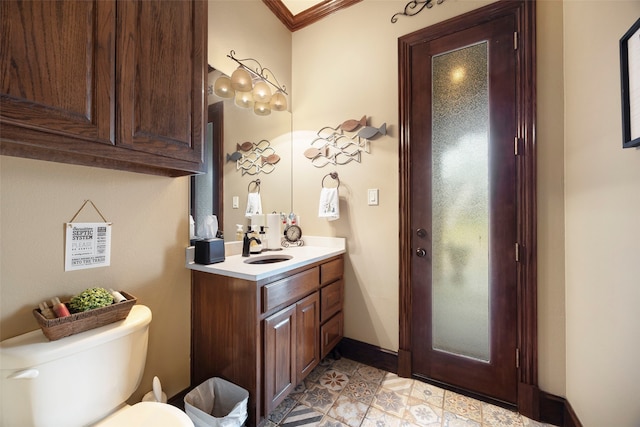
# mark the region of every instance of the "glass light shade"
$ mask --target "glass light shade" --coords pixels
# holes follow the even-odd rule
[[[266,103],[270,100],[272,95],[271,90],[268,84],[261,80],[256,83],[253,89],[253,97],[256,102]]]
[[[251,92],[244,92],[236,91],[235,96],[235,104],[240,107],[245,108],[249,108],[253,106],[254,102],[253,97]]]
[[[261,116],[265,116],[270,114],[271,112],[271,108],[270,110],[269,104],[261,102],[255,102],[254,109],[254,113]]]
[[[229,77],[225,76],[221,76],[214,82],[214,93],[219,97],[228,99],[234,97],[235,92],[231,86],[231,81]]]
[[[250,73],[246,70],[240,67],[232,73],[231,80],[231,86],[234,90],[243,92],[247,92],[251,91],[252,87],[252,79]]]
[[[287,109],[287,101],[286,97],[282,92],[278,91],[272,96],[272,97],[269,103],[269,104],[271,108],[272,109],[276,111],[283,111]]]

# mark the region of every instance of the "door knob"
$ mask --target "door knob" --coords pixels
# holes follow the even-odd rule
[[[425,257],[427,253],[425,249],[421,248],[418,248],[416,251],[416,255],[419,257]]]

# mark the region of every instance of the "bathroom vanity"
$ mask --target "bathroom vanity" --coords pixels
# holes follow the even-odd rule
[[[255,426],[281,402],[337,344],[343,336],[344,240],[332,238],[334,245],[295,247],[245,258],[240,255],[227,256],[224,262],[210,265],[186,264],[192,271],[192,338],[191,383],[194,387],[213,376],[225,378],[249,391],[248,426]],[[269,264],[249,264],[245,262],[271,255],[291,258],[285,261]]]

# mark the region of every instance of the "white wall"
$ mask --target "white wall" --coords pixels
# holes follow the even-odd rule
[[[640,1],[595,2],[564,1],[565,156],[566,304],[566,374],[567,398],[586,427],[640,425],[640,375],[637,364],[640,351],[640,309],[640,264],[637,259],[640,249],[640,149],[621,149],[621,114],[619,60],[619,39],[640,15]]]

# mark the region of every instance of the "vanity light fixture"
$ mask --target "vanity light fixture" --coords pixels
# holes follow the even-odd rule
[[[272,110],[277,111],[283,111],[287,109],[286,87],[278,82],[272,71],[264,67],[256,60],[252,58],[241,59],[235,58],[235,51],[231,50],[227,57],[238,63],[238,68],[232,73],[231,78],[224,75],[215,80],[214,87],[214,93],[221,98],[229,99],[234,98],[237,106],[244,108],[253,108],[255,114],[264,116],[270,114]]]

